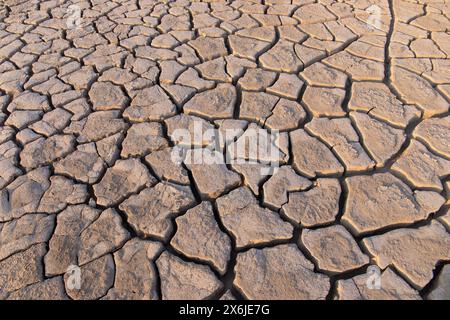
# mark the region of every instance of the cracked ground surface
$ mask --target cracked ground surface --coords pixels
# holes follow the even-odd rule
[[[0,2],[0,299],[397,299],[450,298],[450,213],[449,209],[450,139],[450,2],[443,0],[219,0],[215,1],[161,0],[109,0],[72,1],[5,0]],[[171,150],[181,143],[175,133],[178,128],[194,131],[194,122],[205,128],[238,129],[233,139],[219,141],[223,153],[251,128],[281,131],[279,148],[284,151],[279,170],[265,177],[259,173],[266,163],[196,165],[171,161]],[[381,289],[368,289],[366,269],[372,265],[381,268]],[[77,3],[82,19],[79,28],[69,28],[71,4]],[[81,267],[81,288],[74,288],[67,270],[72,265]],[[197,147],[208,147],[212,142],[206,138]]]

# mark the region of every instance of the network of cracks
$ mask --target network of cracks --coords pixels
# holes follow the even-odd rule
[[[212,0],[208,1],[164,0],[4,0],[0,6],[0,299],[449,299],[450,289],[450,113],[450,4],[444,0]],[[231,147],[253,137],[255,130],[278,135],[274,145],[279,152],[273,157],[242,162],[200,163],[173,160],[174,149],[187,148],[177,134],[181,129],[193,137],[195,149],[229,159]],[[215,131],[217,136],[197,135],[198,131]],[[376,288],[370,285],[375,275],[379,281]]]

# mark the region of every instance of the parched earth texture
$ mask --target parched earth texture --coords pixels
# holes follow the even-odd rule
[[[0,299],[441,299],[450,297],[450,181],[450,3],[445,0],[219,0],[215,1],[161,0],[107,0],[73,1],[4,0],[0,2]],[[278,146],[283,150],[278,170],[261,174],[267,163],[226,164],[190,164],[171,160],[173,148],[182,143],[175,134],[177,129],[194,130],[195,124],[221,132],[236,128],[236,136],[218,141],[221,155],[252,128],[281,132]],[[372,287],[370,267],[380,271],[380,287]],[[206,151],[212,142],[206,138],[197,142]]]

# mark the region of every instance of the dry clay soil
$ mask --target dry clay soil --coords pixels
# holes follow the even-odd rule
[[[0,0],[0,299],[450,299],[450,233],[449,188],[450,160],[450,1],[444,0],[219,0],[215,1],[161,0],[84,0],[74,1]],[[200,137],[195,146],[206,154],[212,145],[223,158],[240,139],[251,138],[255,128],[267,133],[281,132],[275,143],[280,156],[255,162],[200,164],[172,161],[172,151],[182,143],[176,133],[181,128],[193,135],[198,128],[216,130],[218,138]],[[270,171],[266,160],[276,160],[281,168]],[[373,288],[372,283],[378,269],[381,287]],[[233,128],[234,136],[222,135]],[[371,265],[375,274],[366,272]]]

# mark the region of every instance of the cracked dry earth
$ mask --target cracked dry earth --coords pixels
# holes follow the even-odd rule
[[[450,140],[450,9],[448,0],[230,0],[226,1],[150,0],[74,0],[81,10],[81,28],[68,28],[70,1],[6,0],[0,3],[0,299],[437,299],[450,297],[450,214],[449,208]],[[267,177],[259,173],[266,163],[193,165],[171,162],[171,150],[181,143],[173,133],[182,127],[193,133],[194,121],[205,128],[237,129],[233,139],[219,141],[223,153],[251,128],[280,131],[281,168]],[[368,289],[366,269],[372,264],[381,268],[381,289]],[[74,289],[66,272],[70,264],[81,267],[81,289]],[[379,10],[379,26],[366,23],[373,20],[374,4]],[[204,139],[198,147],[208,147],[212,140]]]

